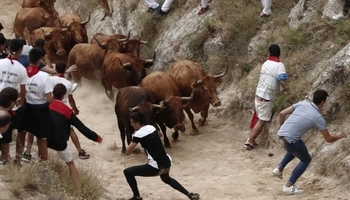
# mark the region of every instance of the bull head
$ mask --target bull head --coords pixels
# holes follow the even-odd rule
[[[85,25],[90,21],[91,17],[91,13],[90,11],[88,19],[79,23],[82,25]]]

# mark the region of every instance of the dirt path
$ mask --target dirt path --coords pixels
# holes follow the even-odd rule
[[[331,199],[349,199],[350,191],[333,187],[338,183],[324,177],[317,177],[307,170],[297,184],[307,192],[297,196],[287,196],[282,193],[282,188],[296,162],[290,164],[286,170],[284,181],[271,176],[271,171],[278,163],[282,157],[283,150],[276,150],[274,157],[268,157],[266,149],[260,148],[253,151],[245,151],[242,146],[246,138],[245,132],[240,125],[210,116],[208,126],[198,127],[201,133],[193,137],[190,130],[189,128],[185,133],[180,134],[178,143],[171,142],[172,148],[166,151],[172,156],[173,164],[171,171],[171,175],[190,191],[199,192],[202,200],[211,200],[256,199],[262,200],[267,199],[303,199],[308,200]],[[128,157],[120,153],[121,142],[114,112],[114,103],[107,98],[100,86],[96,87],[85,83],[83,87],[77,89],[74,95],[80,110],[79,118],[89,127],[94,130],[104,138],[103,144],[97,144],[79,135],[83,147],[91,154],[91,158],[87,160],[79,160],[76,152],[74,158],[78,165],[90,165],[110,183],[106,187],[111,199],[132,197],[131,191],[127,184],[123,174],[123,169],[129,166],[147,162],[144,154],[135,154]],[[153,178],[137,178],[140,191],[145,200],[178,200],[187,198],[163,183],[158,176]],[[6,28],[3,32],[9,38],[13,37],[11,29],[15,15],[22,1],[2,0],[0,8],[0,20]],[[188,119],[185,127],[190,127]],[[313,164],[317,164],[317,160],[313,160]],[[111,148],[116,144],[118,148]],[[172,137],[170,130],[168,136]],[[198,114],[195,119],[198,121]]]

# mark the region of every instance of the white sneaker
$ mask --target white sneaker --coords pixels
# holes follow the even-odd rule
[[[347,17],[343,15],[343,12],[342,12],[338,14],[333,16],[332,19],[335,20],[339,20],[344,18]]]
[[[298,189],[295,185],[293,185],[289,187],[284,186],[283,188],[283,192],[289,194],[299,194],[304,192],[304,190],[302,190]]]
[[[272,172],[272,174],[280,179],[283,179],[283,172],[280,172],[278,168],[275,168]]]

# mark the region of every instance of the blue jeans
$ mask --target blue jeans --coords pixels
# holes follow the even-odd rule
[[[299,164],[293,170],[288,182],[293,185],[294,185],[299,178],[304,172],[307,168],[309,164],[311,161],[311,157],[303,141],[301,139],[296,142],[292,143],[290,143],[284,142],[285,148],[287,152],[282,160],[279,165],[283,170],[290,161],[291,161],[296,157],[300,160]]]

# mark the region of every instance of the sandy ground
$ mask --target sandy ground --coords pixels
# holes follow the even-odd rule
[[[297,162],[292,162],[285,170],[285,176],[283,180],[273,177],[271,172],[283,156],[283,152],[279,147],[273,150],[274,156],[268,157],[266,148],[261,147],[253,151],[247,151],[243,149],[243,144],[247,136],[244,134],[247,130],[240,127],[248,127],[248,123],[244,125],[238,125],[230,121],[210,116],[206,126],[199,127],[200,134],[193,136],[189,128],[185,133],[181,133],[177,142],[171,142],[172,148],[166,150],[172,156],[173,162],[170,175],[178,181],[191,192],[199,192],[202,200],[265,199],[302,199],[306,200],[333,199],[346,199],[350,198],[349,190],[334,187],[338,182],[324,177],[318,177],[307,170],[296,184],[307,191],[303,194],[294,196],[282,194],[282,188]],[[123,175],[123,169],[129,166],[146,163],[147,161],[143,153],[126,156],[120,153],[121,142],[114,112],[114,103],[107,98],[101,86],[84,82],[83,86],[77,89],[74,95],[80,110],[79,118],[89,127],[104,138],[103,144],[97,144],[87,139],[82,135],[78,133],[83,148],[91,154],[91,158],[87,160],[80,160],[72,143],[70,143],[77,165],[90,165],[108,181],[106,189],[111,199],[131,198],[132,193]],[[144,199],[153,200],[179,200],[188,198],[162,182],[159,177],[142,178],[138,177],[138,181],[140,192]],[[0,13],[0,20],[6,29],[2,32],[9,38],[13,38],[11,27],[17,11],[20,7],[21,0],[1,0]],[[189,120],[186,120],[186,127],[190,127]],[[173,131],[169,130],[168,134],[170,138]],[[317,160],[313,160],[313,164],[317,164]],[[8,199],[3,195],[0,199]],[[194,117],[198,121],[199,115]],[[0,182],[0,189],[4,184]]]

